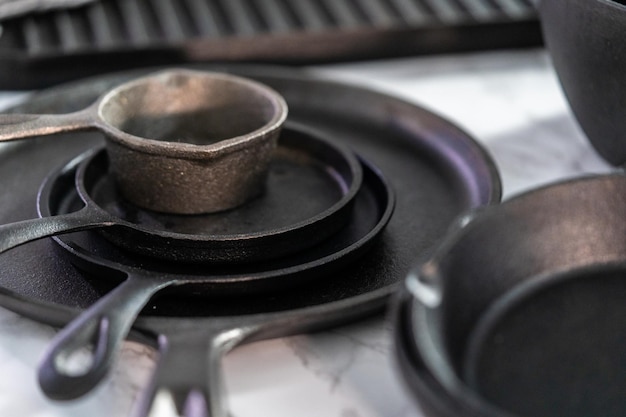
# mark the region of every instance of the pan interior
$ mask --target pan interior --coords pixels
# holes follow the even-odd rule
[[[319,312],[323,308],[325,315],[310,314],[318,323],[330,323],[333,319],[380,310],[385,301],[419,256],[426,254],[448,229],[451,223],[459,214],[476,205],[491,203],[499,199],[499,180],[490,159],[472,139],[445,120],[412,104],[361,88],[310,78],[304,73],[273,68],[235,66],[212,68],[253,78],[271,87],[284,97],[290,109],[289,121],[317,131],[352,149],[374,164],[385,174],[398,197],[394,213],[386,228],[367,254],[340,271],[324,274],[314,284],[297,286],[290,290],[288,296],[272,294],[255,295],[241,302],[199,303],[187,309],[186,303],[159,304],[159,314],[187,318],[293,311]],[[46,306],[85,308],[100,298],[102,293],[78,271],[67,256],[58,256],[53,241],[43,240],[16,249],[2,259],[3,273],[0,277],[0,286],[11,294],[3,304],[29,317],[48,323],[64,323],[65,315],[54,316]],[[35,217],[37,190],[46,174],[80,152],[102,143],[102,138],[93,132],[61,136],[55,141],[24,141],[0,153],[0,176],[7,193],[16,197],[0,201],[0,222],[5,223]],[[152,70],[142,70],[81,81],[39,94],[17,110],[26,113],[49,113],[70,112],[90,104],[105,90]],[[365,198],[375,203],[376,192],[369,192]],[[26,163],[31,169],[23,170]]]
[[[140,208],[123,198],[109,169],[108,153],[101,147],[76,158],[50,175],[38,198],[38,205],[42,216],[70,213],[79,209],[86,203],[92,219],[107,211],[114,226],[99,231],[111,242],[134,253],[180,263],[228,264],[260,262],[285,256],[310,248],[331,237],[349,221],[356,196],[362,184],[363,171],[357,155],[348,148],[298,125],[284,129],[270,164],[269,176],[264,193],[246,204],[231,210],[212,214],[182,215],[159,213]],[[56,200],[69,193],[56,192],[71,166],[80,163],[76,173],[76,185],[80,198],[61,208]]]
[[[65,250],[61,253],[69,257],[73,263],[96,288],[107,291],[126,274],[137,274],[140,269],[145,275],[170,276],[178,282],[178,286],[168,292],[169,296],[157,298],[146,310],[146,314],[167,315],[193,315],[216,309],[222,311],[247,311],[247,303],[233,303],[233,296],[241,300],[251,295],[258,301],[261,293],[271,293],[270,299],[275,299],[286,290],[300,289],[305,292],[310,281],[318,285],[327,279],[342,280],[341,276],[334,273],[368,249],[390,219],[394,204],[393,194],[386,183],[373,168],[364,165],[364,181],[356,197],[352,213],[347,224],[331,238],[296,254],[269,261],[223,265],[188,265],[157,260],[130,253],[104,239],[100,233],[84,232],[58,236],[53,239]],[[82,203],[75,189],[66,186],[64,196],[57,198],[64,203],[58,205],[59,213],[72,212]],[[289,302],[297,302],[297,292],[289,292]],[[257,308],[256,303],[251,303],[250,308]]]
[[[626,328],[623,321],[626,316],[626,266],[597,268],[590,271],[570,273],[567,277],[549,285],[537,286],[484,315],[470,338],[464,371],[468,384],[486,399],[504,409],[520,416],[549,417],[564,415],[571,417],[604,416],[613,417],[626,416]]]
[[[109,94],[101,105],[100,113],[106,121],[120,130],[135,136],[161,141],[188,143],[198,145],[209,145],[222,140],[243,136],[264,127],[276,118],[280,108],[272,93],[260,86],[239,78],[184,71],[164,73],[133,82],[116,90],[116,94]]]
[[[347,192],[352,180],[350,172],[341,166],[335,167],[312,154],[305,149],[283,141],[283,145],[278,147],[270,164],[267,181],[264,193],[251,201],[234,209],[217,213],[193,215],[181,215],[160,213],[140,208],[124,199],[119,193],[112,176],[108,174],[108,164],[106,158],[100,158],[97,162],[100,175],[98,180],[91,191],[91,196],[95,203],[118,218],[149,231],[160,233],[164,232],[212,237],[272,233],[279,230],[289,228],[312,219],[330,208],[342,199]]]

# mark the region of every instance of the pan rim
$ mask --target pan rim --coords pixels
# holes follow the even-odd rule
[[[411,137],[430,127],[421,127],[415,124],[436,119],[438,129],[451,135],[454,141],[460,141],[467,147],[465,155],[472,158],[478,165],[472,173],[471,182],[478,178],[482,183],[475,188],[483,187],[480,194],[473,195],[467,203],[471,206],[499,203],[502,193],[502,186],[500,176],[495,163],[483,144],[475,141],[471,135],[446,118],[412,102],[369,87],[354,85],[338,80],[328,80],[312,72],[271,66],[251,66],[234,64],[210,66],[212,70],[231,72],[249,77],[260,78],[265,84],[269,80],[275,82],[285,82],[290,89],[296,89],[313,84],[318,89],[331,92],[338,91],[350,98],[364,94],[368,97],[373,98],[385,105],[396,106],[413,118],[415,123],[407,129]],[[366,292],[306,306],[290,308],[287,312],[295,315],[300,311],[304,317],[310,313],[315,314],[320,311],[336,313],[335,316],[351,310],[355,305],[370,304],[369,312],[381,311],[387,300],[396,290],[401,279]],[[12,109],[17,111],[35,101],[38,107],[48,109],[58,102],[58,95],[69,89],[77,90],[86,83],[102,83],[102,76],[97,76],[71,82],[34,94],[26,104]],[[47,303],[66,312],[56,317],[52,314],[42,314],[39,318],[49,322],[53,321],[58,325],[65,324],[68,320],[68,311],[82,311],[82,308],[73,309],[67,305],[31,298],[25,300],[27,306],[16,305],[7,299],[6,304],[12,304],[12,310],[21,307],[22,314],[32,316],[35,312],[28,308],[28,303]],[[181,317],[153,317],[139,316],[137,320],[137,328],[150,332],[161,323],[174,324],[181,321]],[[136,76],[167,67],[160,67],[118,72],[108,75],[114,83],[129,76]],[[198,64],[185,67],[205,69],[206,65]],[[83,99],[90,97],[81,93],[77,99]],[[327,322],[337,318],[325,318],[320,321]],[[259,313],[259,315],[266,316],[271,313]],[[21,299],[20,293],[15,296]],[[197,317],[192,320],[203,320]],[[358,110],[350,109],[351,113]]]

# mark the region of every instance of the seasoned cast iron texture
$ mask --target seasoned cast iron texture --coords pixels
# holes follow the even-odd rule
[[[348,149],[300,130],[287,129],[283,134],[281,145],[274,154],[265,192],[247,205],[227,212],[188,216],[158,213],[138,208],[120,196],[109,168],[109,159],[105,150],[93,151],[88,155],[76,157],[47,177],[38,194],[38,205],[41,218],[0,225],[0,235],[4,238],[0,246],[0,253],[12,247],[47,236],[93,228],[106,229],[101,231],[110,240],[132,252],[177,262],[210,263],[242,263],[276,258],[313,246],[327,238],[343,227],[350,217],[354,198],[361,186],[362,172],[358,158]],[[71,209],[62,209],[71,191],[79,203]]]
[[[626,140],[623,133],[626,129],[626,119],[623,115],[626,110],[626,73],[622,70],[626,65],[626,52],[624,45],[623,29],[626,24],[626,6],[623,1],[603,0],[539,0],[539,6],[546,43],[563,89],[576,118],[599,154],[611,164],[620,165],[626,163]]]
[[[307,78],[297,72],[244,66],[239,67],[210,67],[211,70],[231,71],[254,78],[273,87],[286,98],[291,108],[290,120],[317,130],[354,150],[382,170],[398,196],[396,211],[385,234],[391,236],[378,254],[359,264],[356,269],[365,272],[367,285],[354,288],[344,276],[346,296],[397,282],[396,274],[407,270],[415,256],[429,249],[443,234],[452,220],[467,208],[497,201],[501,192],[495,167],[480,147],[464,133],[446,121],[416,106],[391,97],[359,88]],[[2,165],[8,183],[14,187],[10,191],[24,190],[14,204],[3,200],[2,220],[8,222],[34,214],[37,189],[47,173],[73,156],[102,142],[99,135],[90,133],[83,136],[60,138],[65,146],[61,149],[55,144],[36,140],[31,144],[12,144],[4,149],[4,155],[17,154]],[[102,91],[141,73],[127,73],[72,84],[40,95],[27,104],[26,110],[40,112],[67,111],[91,101]],[[97,293],[82,300],[70,301],[73,297],[64,292],[56,293],[52,287],[49,296],[73,304],[88,305]],[[29,170],[18,169],[20,157],[35,161]],[[34,274],[44,283],[46,273],[36,266]],[[48,251],[46,242],[39,242],[31,249]],[[14,252],[14,258],[22,251],[31,252],[26,247]],[[21,172],[18,181],[12,173]],[[55,261],[61,266],[64,262],[60,259]],[[15,278],[13,286],[21,281]],[[23,289],[31,293],[26,284]]]
[[[625,342],[626,250],[626,177],[622,173],[572,180],[535,190],[488,209],[480,210],[457,227],[435,253],[409,275],[405,285],[414,298],[403,296],[398,311],[397,341],[401,367],[409,385],[434,416],[480,416],[485,417],[566,415],[574,417],[594,415],[621,416],[626,412]]]
[[[57,399],[73,399],[91,390],[107,372],[116,356],[120,345],[127,336],[130,327],[143,308],[158,293],[160,297],[167,290],[174,289],[178,295],[204,296],[209,303],[216,297],[225,295],[254,296],[260,291],[277,293],[300,287],[310,281],[333,275],[343,267],[347,267],[365,253],[384,229],[392,214],[395,200],[389,185],[374,168],[363,163],[364,180],[355,199],[352,213],[346,225],[326,241],[291,256],[265,262],[258,262],[250,265],[230,264],[222,268],[211,265],[189,267],[179,264],[165,263],[150,259],[128,256],[92,233],[55,237],[56,241],[71,255],[73,263],[91,279],[105,286],[115,286],[123,275],[122,282],[81,314],[55,337],[40,366],[40,384],[46,394]],[[89,369],[79,375],[69,374],[57,365],[65,357],[81,346],[88,348],[94,342],[99,348]],[[65,203],[58,208],[62,212],[75,209],[74,203],[80,202],[71,186],[62,192]],[[45,207],[41,207],[42,214],[47,215]]]
[[[186,375],[178,394],[184,399],[191,385],[207,386],[207,368],[213,369],[210,379],[219,377],[219,356],[241,342],[285,335],[339,324],[381,310],[418,255],[428,252],[444,234],[457,215],[472,207],[497,202],[500,197],[500,183],[493,163],[480,147],[464,133],[446,121],[416,106],[388,96],[358,88],[309,78],[299,73],[256,67],[210,67],[214,70],[231,71],[254,78],[271,86],[285,97],[290,108],[290,120],[315,129],[352,148],[383,171],[398,196],[394,215],[378,241],[361,260],[340,271],[288,292],[251,297],[230,297],[205,300],[185,296],[183,303],[175,295],[151,300],[135,327],[144,331],[134,335],[161,334],[160,348],[163,354],[153,385],[169,387],[175,375]],[[3,273],[1,279],[0,304],[29,317],[59,326],[97,300],[101,293],[63,256],[59,256],[52,241],[40,241],[14,250],[10,256],[2,255]],[[35,216],[36,191],[48,172],[69,158],[103,141],[97,134],[60,137],[63,148],[44,139],[2,147],[0,172],[3,183],[16,198],[0,201],[0,222],[5,223]],[[33,112],[64,112],[89,103],[102,91],[137,74],[130,73],[81,82],[39,95],[19,111]],[[221,410],[219,392],[208,392],[209,402]],[[183,358],[195,357],[193,369],[188,369]],[[215,391],[219,384],[208,384]]]
[[[62,114],[21,114],[0,115],[0,141],[24,140],[29,138],[92,129],[98,130],[105,134],[111,171],[123,196],[142,208],[168,213],[187,214],[213,213],[234,208],[262,193],[269,163],[288,112],[286,104],[281,96],[263,84],[244,78],[222,73],[181,69],[171,69],[131,80],[104,93],[93,103],[75,112]]]

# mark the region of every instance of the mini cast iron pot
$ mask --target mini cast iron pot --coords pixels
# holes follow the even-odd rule
[[[281,96],[273,90],[257,82],[232,75],[188,70],[169,70],[134,80],[117,87],[102,96],[92,105],[78,112],[61,115],[0,115],[0,142],[76,130],[97,129],[105,134],[113,173],[124,197],[141,207],[161,212],[184,214],[211,213],[233,208],[244,203],[262,192],[268,165],[287,114],[287,105]]]
[[[612,164],[619,165],[626,163],[626,116],[626,57],[624,30],[626,26],[626,5],[624,0],[539,0],[538,9],[540,13],[545,41],[562,86],[575,116],[591,142],[601,156]]]
[[[462,219],[431,258],[410,273],[397,312],[396,340],[400,366],[408,386],[414,391],[430,417],[553,417],[626,416],[626,231],[626,175],[616,174],[566,182],[533,191]]]

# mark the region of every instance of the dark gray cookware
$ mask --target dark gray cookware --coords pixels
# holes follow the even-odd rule
[[[542,44],[539,24],[532,2],[528,0],[487,1],[463,0],[430,3],[424,0],[351,0],[345,4],[326,0],[272,1],[243,0],[222,2],[218,0],[197,0],[175,1],[170,4],[161,0],[143,0],[135,5],[134,0],[102,0],[93,1],[71,11],[57,10],[3,20],[3,58],[0,64],[0,89],[31,89],[93,75],[150,65],[167,65],[200,62],[258,62],[300,65],[461,52],[492,49],[537,47]],[[23,4],[45,4],[26,0]]]
[[[341,144],[349,147],[379,168],[388,179],[397,197],[395,211],[387,226],[365,256],[338,269],[287,289],[259,293],[196,297],[172,292],[151,299],[135,322],[132,337],[158,346],[161,359],[150,392],[165,388],[173,393],[181,408],[192,391],[202,392],[213,416],[223,415],[224,400],[218,380],[220,356],[239,343],[286,335],[338,325],[381,310],[418,255],[426,252],[445,232],[456,216],[470,208],[500,201],[500,184],[494,165],[479,145],[452,124],[415,105],[369,90],[308,77],[303,73],[255,67],[211,67],[216,71],[228,71],[256,79],[278,91],[286,100],[290,109],[289,120],[315,130]],[[88,274],[73,266],[79,255],[69,256],[52,241],[41,240],[17,248],[0,256],[3,272],[0,276],[0,304],[35,320],[62,326],[101,298],[111,281],[102,279],[102,268]],[[38,139],[5,145],[0,153],[0,177],[6,193],[13,196],[0,202],[0,224],[34,217],[37,191],[46,174],[72,157],[102,141],[98,134],[86,132],[80,135],[63,135],[55,141]],[[17,111],[43,113],[68,112],[81,107],[109,88],[139,74],[134,72],[87,80],[60,87],[34,97]],[[84,232],[62,238],[96,240],[120,255],[122,251],[96,234]],[[376,208],[376,199],[369,193],[366,206]],[[112,269],[112,277],[122,280],[125,274]],[[275,259],[264,264],[265,269],[278,265]],[[117,258],[108,260],[117,264],[127,258]],[[147,400],[141,402],[143,411],[149,407]]]
[[[73,399],[91,390],[107,372],[121,344],[139,313],[153,296],[169,287],[176,287],[178,294],[213,297],[235,294],[253,296],[258,292],[283,290],[294,287],[315,276],[324,276],[353,260],[370,246],[373,239],[379,235],[389,220],[393,211],[394,197],[387,183],[375,169],[365,166],[365,180],[359,192],[349,223],[331,238],[304,252],[268,264],[258,263],[246,266],[232,265],[219,269],[212,265],[207,267],[191,267],[128,256],[101,242],[94,236],[57,237],[57,241],[75,258],[73,262],[83,270],[110,287],[119,284],[67,326],[54,340],[40,368],[40,382],[43,389],[50,397],[61,399]],[[43,217],[71,212],[83,204],[71,180],[75,172],[92,169],[97,172],[85,173],[85,177],[101,177],[106,168],[100,164],[107,154],[102,150],[74,160],[60,171],[60,177],[55,182],[55,212],[51,211],[48,198],[39,198],[39,210]],[[58,364],[66,357],[79,348],[89,348],[92,344],[95,348],[91,367],[78,375],[65,372]]]
[[[233,75],[181,69],[173,69],[138,78],[116,87],[102,95],[90,105],[81,110],[61,115],[49,114],[15,114],[0,116],[0,142],[80,130],[96,129],[105,134],[111,162],[111,170],[123,195],[138,206],[160,212],[186,214],[209,213],[230,209],[248,201],[262,192],[268,165],[287,114],[287,107],[282,97],[271,89],[257,82]]]
[[[624,46],[624,28],[626,24],[626,6],[624,1],[606,0],[539,0],[538,5],[545,41],[562,86],[575,116],[591,142],[601,156],[612,164],[619,165],[626,163],[626,140],[623,135],[626,130],[626,119],[623,115],[626,111],[626,71],[626,50]]]
[[[559,415],[571,417],[594,416],[626,416],[626,235],[626,175],[615,174],[572,180],[535,190],[462,219],[435,253],[409,274],[397,313],[396,337],[400,368],[429,416],[544,417]]]
[[[346,224],[351,214],[353,201],[361,185],[362,171],[356,156],[347,148],[295,126],[284,130],[270,164],[265,193],[246,204],[229,211],[190,216],[159,213],[141,209],[120,196],[114,183],[110,169],[108,153],[101,152],[78,170],[78,177],[69,179],[73,187],[75,183],[85,207],[72,212],[53,212],[54,216],[0,226],[0,253],[18,245],[47,236],[94,228],[106,229],[105,234],[111,241],[133,252],[168,260],[198,263],[234,263],[258,261],[284,256],[315,245],[333,234]],[[63,205],[57,189],[64,186],[68,179],[60,171],[47,180],[39,195],[40,205]]]

